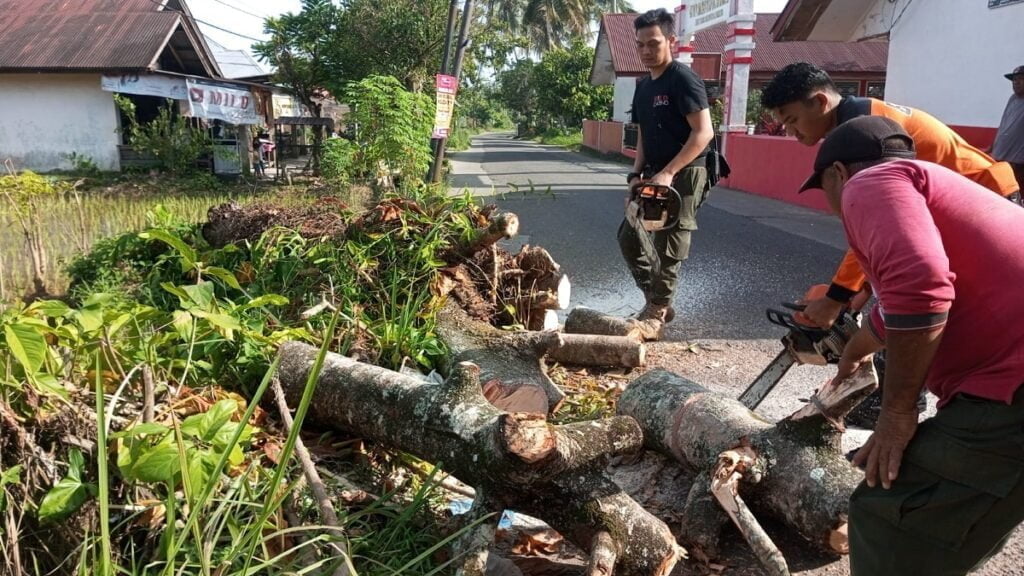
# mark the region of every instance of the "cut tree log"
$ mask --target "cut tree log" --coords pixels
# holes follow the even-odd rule
[[[572,334],[562,333],[561,338],[561,344],[552,350],[548,352],[548,358],[560,363],[573,365],[603,367],[611,366],[633,368],[643,366],[645,361],[646,347],[643,343],[633,338],[622,336],[608,336],[584,334]]]
[[[642,340],[642,331],[638,323],[631,319],[609,315],[600,312],[586,307],[577,307],[572,310],[568,316],[564,328],[564,332],[569,333],[628,337],[638,340]]]
[[[539,309],[535,310],[530,310],[526,325],[527,330],[534,331],[556,331],[560,326],[557,313],[553,310],[547,309]]]
[[[635,380],[624,392],[618,401],[617,414],[635,417],[644,431],[646,446],[674,458],[698,471],[699,476],[687,502],[687,517],[700,518],[699,523],[686,521],[684,527],[684,543],[692,547],[701,546],[709,558],[717,555],[718,532],[726,516],[709,509],[707,495],[711,475],[726,452],[737,449],[750,449],[750,462],[744,465],[743,480],[738,489],[754,507],[772,513],[808,539],[830,552],[840,554],[849,552],[845,536],[850,495],[864,476],[845,459],[841,451],[842,418],[877,386],[873,366],[867,365],[845,381],[828,383],[813,396],[809,405],[775,424],[752,412],[736,400],[712,393],[697,384],[666,371],[652,371]]]
[[[481,506],[490,511],[515,510],[543,520],[570,541],[587,550],[606,539],[597,537],[602,531],[611,536],[616,550],[615,573],[621,576],[667,576],[683,553],[665,524],[639,506],[606,475],[608,457],[636,451],[644,441],[635,419],[624,417],[556,426],[549,424],[542,415],[504,413],[487,402],[480,390],[480,369],[469,363],[458,363],[442,385],[429,384],[386,369],[360,363],[333,353],[328,355],[319,376],[308,419],[309,424],[342,429],[410,453],[431,462],[442,462],[445,469],[474,488]],[[279,376],[289,402],[298,402],[319,350],[302,343],[288,342],[281,346]]]
[[[551,331],[539,332],[535,331],[517,332],[502,331],[488,324],[473,319],[461,309],[454,300],[449,299],[437,314],[437,332],[450,351],[451,365],[470,360],[480,368],[482,382],[489,388],[501,392],[487,395],[497,407],[514,411],[545,414],[556,411],[564,400],[565,394],[555,385],[547,374],[543,358],[552,350],[562,345],[561,334]]]
[[[477,228],[471,235],[463,250],[463,254],[472,254],[480,250],[490,247],[502,239],[512,238],[518,234],[519,226],[519,220],[516,214],[509,212],[502,212],[491,216],[487,226]]]

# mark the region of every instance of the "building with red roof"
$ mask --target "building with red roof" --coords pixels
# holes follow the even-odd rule
[[[755,44],[750,72],[750,89],[759,89],[787,64],[803,61],[815,64],[829,73],[844,94],[882,96],[885,90],[888,43],[883,40],[860,42],[777,42],[771,35],[780,14],[758,14],[755,24]],[[606,14],[602,18],[591,75],[591,83],[597,85],[614,84],[616,93],[613,119],[626,123],[636,80],[648,74],[637,55],[633,22],[638,14]],[[694,49],[692,67],[705,82],[711,95],[718,96],[725,81],[725,69],[722,56],[728,43],[728,25],[724,23],[696,33],[692,45]]]

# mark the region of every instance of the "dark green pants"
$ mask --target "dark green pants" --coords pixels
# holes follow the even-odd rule
[[[907,449],[897,478],[889,490],[861,484],[851,497],[849,530],[851,576],[960,576],[980,567],[989,557],[998,552],[1014,528],[1024,520],[1024,391],[1022,387],[1011,406],[961,394],[940,410],[936,416],[922,422]]]
[[[692,232],[697,230],[696,212],[704,197],[707,174],[705,167],[689,167],[679,172],[672,185],[682,196],[682,202],[679,207],[679,222],[674,228],[654,233],[653,243],[660,261],[659,274],[652,274],[652,264],[645,255],[636,231],[624,218],[618,230],[618,240],[621,252],[637,285],[644,293],[647,300],[655,304],[664,305],[671,304],[677,285],[682,261],[688,258]]]

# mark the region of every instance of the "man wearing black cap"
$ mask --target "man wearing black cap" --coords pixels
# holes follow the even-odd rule
[[[1024,66],[1018,66],[1013,72],[1003,75],[1012,82],[1013,92],[1004,110],[995,141],[992,148],[992,154],[994,158],[1009,163],[1012,167],[1018,184],[1024,189]]]
[[[996,552],[1024,516],[1024,330],[1024,304],[1014,289],[1024,284],[1024,262],[1018,250],[1024,243],[1024,209],[1005,210],[1005,201],[982,186],[940,165],[914,160],[915,143],[895,121],[881,117],[861,117],[842,124],[830,133],[819,150],[813,175],[802,189],[823,188],[831,207],[841,216],[850,246],[865,271],[879,301],[866,323],[845,348],[834,383],[849,375],[883,346],[888,352],[881,413],[874,433],[852,460],[865,471],[865,480],[851,497],[849,530],[852,576],[912,575],[949,576],[967,574]],[[939,397],[938,414],[918,424],[917,398],[923,386]]]

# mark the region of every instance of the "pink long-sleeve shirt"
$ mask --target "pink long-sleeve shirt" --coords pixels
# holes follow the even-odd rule
[[[900,160],[881,164],[853,175],[842,192],[842,218],[849,243],[865,270],[879,302],[869,320],[871,328],[883,341],[887,331],[916,330],[944,326],[944,335],[926,379],[927,388],[939,397],[940,408],[959,392],[1008,403],[1024,380],[1024,210],[977,184],[941,166],[921,161]]]

